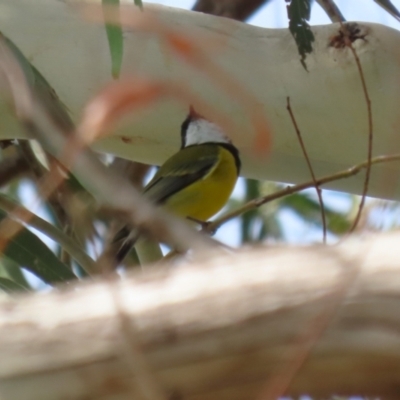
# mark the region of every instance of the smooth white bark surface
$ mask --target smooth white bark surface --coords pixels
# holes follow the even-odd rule
[[[269,121],[273,138],[273,147],[269,155],[256,156],[254,152],[254,132],[248,122],[243,100],[222,91],[218,84],[210,81],[209,77],[177,59],[157,35],[134,31],[124,33],[123,75],[137,75],[177,81],[193,90],[198,96],[229,117],[237,128],[231,135],[241,151],[244,163],[243,174],[250,177],[290,182],[309,180],[309,174],[286,108],[286,97],[290,95],[291,103],[317,176],[321,176],[350,166],[366,159],[368,131],[367,108],[356,63],[349,49],[330,47],[330,39],[338,33],[339,25],[316,26],[312,28],[315,36],[314,52],[306,58],[308,72],[302,67],[293,38],[287,29],[265,29],[222,18],[160,6],[146,5],[144,13],[154,11],[160,23],[187,37],[192,37],[201,42],[210,59],[218,63],[226,74],[249,91],[262,106]],[[0,6],[0,22],[2,31],[14,41],[47,78],[77,119],[85,103],[110,80],[110,57],[104,26],[85,22],[68,1],[43,0],[34,1],[18,0],[3,0]],[[375,24],[360,23],[359,28],[364,37],[353,42],[363,68],[372,104],[374,132],[374,155],[399,152],[400,105],[400,32]],[[97,149],[147,163],[160,163],[178,148],[180,124],[186,114],[187,106],[172,99],[163,99],[146,111],[141,111],[138,116],[115,132],[115,136],[105,139],[96,145]],[[398,163],[382,168],[375,168],[369,194],[391,198],[400,198],[400,188],[398,184]],[[331,185],[329,187],[361,193],[363,174]],[[12,137],[19,134],[2,112],[0,127],[1,137]]]
[[[361,394],[384,399],[397,399],[400,382],[400,256],[396,249],[400,239],[399,233],[351,239],[335,247],[314,246],[307,248],[261,248],[216,256],[179,267],[165,267],[135,274],[120,282],[100,282],[83,285],[78,288],[0,301],[0,397],[9,400],[19,399],[41,400],[94,398],[99,399],[149,399],[244,400],[253,399],[280,378],[284,379],[298,359],[305,355],[305,363],[291,382],[289,394],[307,393],[319,398],[326,398],[332,394]]]

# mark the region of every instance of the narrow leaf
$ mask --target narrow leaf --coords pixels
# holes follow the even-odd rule
[[[24,291],[26,292],[29,291],[27,288],[15,282],[10,279],[4,277],[0,277],[0,290],[2,290],[7,293],[12,293]]]
[[[58,282],[64,282],[75,279],[77,278],[70,269],[56,257],[52,251],[35,235],[25,228],[12,239],[4,250],[4,254],[11,259],[34,274],[46,283],[50,284]]]
[[[1,258],[1,264],[8,277],[13,281],[21,286],[25,287],[28,291],[30,288],[30,286],[25,277],[19,265],[17,264],[13,261],[6,257]]]
[[[304,68],[307,70],[305,62],[306,54],[312,52],[312,43],[315,39],[310,27],[307,21],[310,19],[311,7],[310,0],[291,0],[287,8],[289,23],[289,29],[295,39],[299,53],[301,57],[301,62]]]
[[[134,0],[134,4],[140,8],[142,11],[143,7],[142,0]]]
[[[73,272],[63,263],[58,259],[55,255],[37,236],[14,220],[13,223],[21,227],[20,232],[11,239],[7,244],[4,250],[4,255],[9,258],[20,266],[28,270],[48,284],[59,282],[65,282],[76,278]],[[3,220],[7,215],[4,211],[0,210],[0,220]],[[7,239],[0,237],[0,241]]]
[[[112,75],[115,80],[119,77],[122,63],[123,53],[123,40],[122,29],[120,24],[116,25],[117,24],[106,23],[105,26],[110,50],[112,69]],[[119,11],[119,0],[102,0],[103,8],[104,13],[111,11],[111,7],[115,8],[118,13]]]

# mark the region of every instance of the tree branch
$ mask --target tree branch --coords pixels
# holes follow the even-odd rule
[[[90,283],[77,290],[64,290],[39,296],[32,295],[0,303],[0,381],[0,396],[9,399],[92,398],[101,395],[102,399],[142,399],[139,388],[132,390],[133,378],[127,365],[129,355],[121,351],[122,335],[132,341],[154,384],[161,388],[167,399],[203,400],[248,400],[260,395],[262,386],[269,383],[301,348],[300,338],[312,330],[320,316],[329,315],[329,324],[289,387],[288,394],[295,396],[304,392],[319,399],[332,394],[378,396],[382,399],[397,399],[400,382],[400,256],[397,250],[400,232],[360,238],[352,238],[335,247],[316,246],[305,248],[282,247],[253,249],[209,258],[194,264],[167,269],[163,267],[146,274],[136,273],[122,281]],[[121,332],[120,313],[125,317],[125,330]]]
[[[309,169],[313,182],[314,182],[317,195],[321,211],[321,216],[323,232],[323,243],[326,243],[327,228],[326,223],[326,217],[324,204],[322,196],[321,189],[318,185],[316,176],[312,166],[312,164],[308,155],[307,150],[302,137],[301,132],[299,128],[290,104],[290,97],[287,97],[287,109],[291,119],[303,153],[304,157]]]
[[[331,20],[333,22],[345,22],[345,19],[340,10],[337,6],[333,0],[317,0],[317,2],[325,12]]]

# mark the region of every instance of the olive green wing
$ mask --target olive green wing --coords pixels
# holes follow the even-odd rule
[[[163,164],[157,172],[154,177],[144,189],[144,194],[156,203],[163,203],[171,196],[205,176],[218,162],[218,156],[219,150],[217,145],[199,145],[191,147],[185,148],[174,155]]]

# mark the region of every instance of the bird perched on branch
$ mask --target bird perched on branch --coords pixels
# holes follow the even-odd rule
[[[224,133],[222,129],[196,112],[191,106],[189,113],[181,126],[181,149],[169,158],[158,170],[153,178],[144,189],[143,194],[156,204],[162,205],[164,209],[175,215],[201,222],[205,222],[223,208],[228,200],[233,190],[239,174],[241,165],[238,150]],[[121,263],[139,237],[139,233],[137,229],[126,226],[117,233],[112,243],[115,250],[115,260],[117,264]]]

